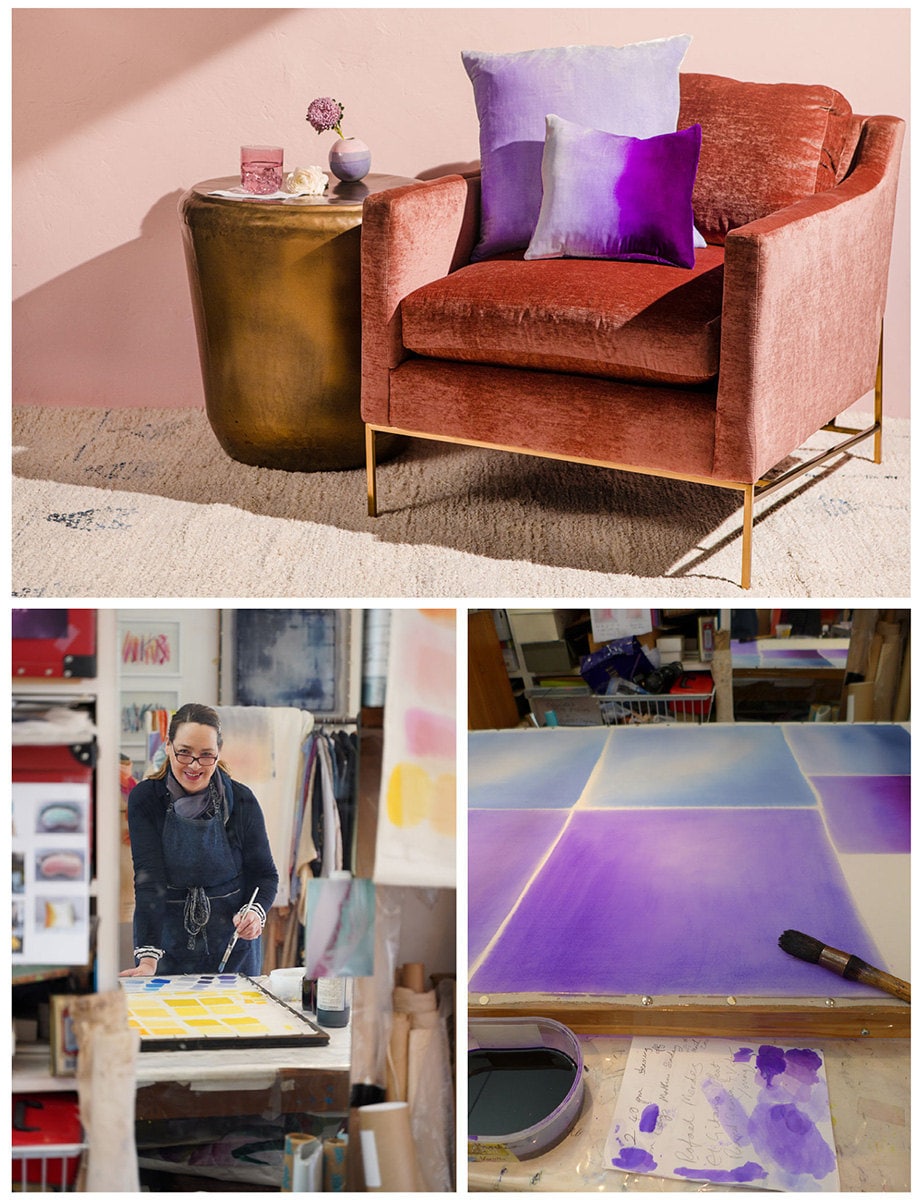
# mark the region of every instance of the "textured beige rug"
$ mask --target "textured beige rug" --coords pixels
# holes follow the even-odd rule
[[[223,454],[201,410],[141,409],[102,410],[17,407],[13,413],[13,595],[24,597],[482,598],[757,597],[894,598],[909,596],[909,421],[886,421],[883,466],[870,463],[870,442],[757,507],[752,593],[740,591],[740,509],[734,495],[716,489],[501,453],[417,441],[379,470],[379,518],[367,517],[365,470],[296,474],[243,466]],[[819,434],[808,447],[828,446],[830,435]]]

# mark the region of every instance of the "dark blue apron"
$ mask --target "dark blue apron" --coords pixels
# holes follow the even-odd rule
[[[232,918],[250,898],[243,895],[242,858],[240,848],[233,845],[220,815],[202,819],[188,819],[176,812],[172,800],[166,814],[162,840],[167,886],[162,942],[163,955],[157,966],[157,974],[216,973],[234,929]],[[238,939],[225,969],[228,973],[259,974],[262,960],[261,939],[250,940]],[[203,907],[209,909],[207,921],[199,928],[188,919],[187,906],[193,899],[189,889],[202,889],[195,898],[197,911],[204,916]]]

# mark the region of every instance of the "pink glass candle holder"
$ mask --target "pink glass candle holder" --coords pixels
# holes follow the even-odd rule
[[[283,174],[283,149],[275,146],[241,146],[241,184],[244,190],[252,194],[269,194],[281,189]]]

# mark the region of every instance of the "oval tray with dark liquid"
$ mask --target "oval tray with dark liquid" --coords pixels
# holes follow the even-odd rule
[[[530,1128],[553,1113],[569,1094],[576,1077],[576,1062],[561,1051],[544,1047],[524,1049],[476,1049],[468,1053],[469,1136],[506,1135]]]

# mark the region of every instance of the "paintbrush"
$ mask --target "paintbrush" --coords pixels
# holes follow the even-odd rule
[[[224,970],[234,947],[238,941],[239,935],[238,930],[235,929],[227,947],[218,969],[217,973],[221,974]],[[258,886],[254,890],[250,900],[241,914],[242,918],[250,912],[259,890]]]
[[[810,936],[794,930],[787,930],[780,936],[778,944],[787,953],[804,961],[820,965],[847,979],[870,985],[910,1003],[910,984],[869,964],[857,956],[829,946]]]

